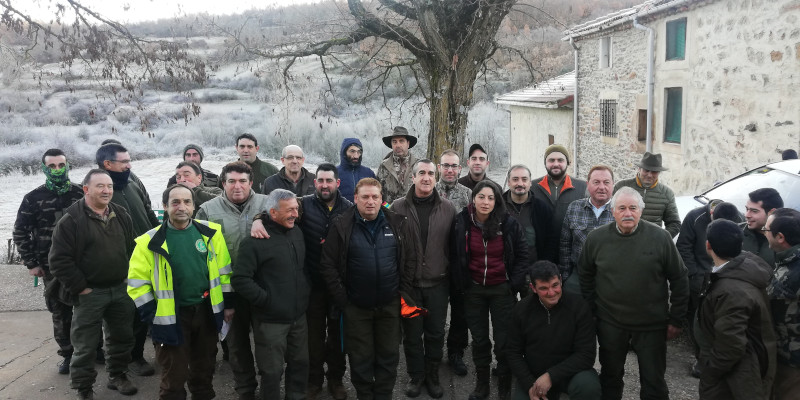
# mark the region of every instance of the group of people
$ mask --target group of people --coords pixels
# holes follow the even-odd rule
[[[106,363],[109,388],[130,396],[138,391],[126,374],[151,375],[155,370],[142,356],[149,329],[161,375],[159,398],[169,399],[207,399],[216,397],[212,383],[219,341],[233,373],[235,390],[240,399],[278,399],[282,388],[287,399],[317,398],[325,383],[334,400],[347,398],[343,378],[348,365],[358,399],[390,399],[396,384],[401,344],[406,360],[405,396],[444,396],[438,374],[443,360],[456,376],[469,374],[463,357],[471,335],[476,384],[470,400],[489,397],[491,376],[496,374],[499,399],[555,399],[564,392],[572,399],[622,399],[625,358],[632,348],[638,359],[642,398],[667,399],[666,342],[688,328],[697,360],[691,371],[700,377],[700,398],[791,398],[800,386],[800,211],[786,209],[774,188],[751,192],[742,224],[736,205],[715,200],[680,219],[672,190],[657,179],[664,168],[659,154],[644,153],[635,177],[617,182],[609,166],[592,166],[585,181],[567,173],[571,155],[564,146],[552,145],[544,153],[545,176],[533,180],[527,165],[513,165],[506,174],[505,191],[487,176],[490,158],[480,143],[470,146],[463,177],[460,153],[446,149],[437,162],[412,155],[417,138],[398,126],[382,140],[391,149],[375,172],[361,164],[364,146],[354,137],[342,141],[339,166],[323,162],[313,173],[305,168],[303,149],[293,144],[282,149],[280,170],[258,158],[258,139],[247,133],[235,138],[239,160],[225,165],[219,175],[202,168],[203,149],[190,143],[162,195],[163,223],[157,219],[143,184],[131,171],[131,155],[118,141],[107,141],[96,152],[97,169],[89,170],[80,185],[70,182],[68,159],[62,150],[50,149],[41,157],[46,183],[24,197],[15,226],[14,239],[30,274],[44,277],[46,304],[52,315],[62,374],[68,374],[79,399],[93,398],[96,360]],[[600,374],[593,368],[599,351]]]

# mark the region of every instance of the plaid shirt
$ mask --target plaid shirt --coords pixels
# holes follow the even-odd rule
[[[574,201],[568,206],[560,235],[559,265],[562,271],[562,279],[566,280],[570,275],[577,272],[577,262],[586,239],[589,233],[598,227],[615,221],[608,205],[601,213],[599,218],[596,218],[592,206],[588,197]]]

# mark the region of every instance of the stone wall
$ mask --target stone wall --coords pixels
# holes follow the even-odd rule
[[[510,157],[510,165],[523,164],[529,167],[534,178],[544,175],[546,171],[543,162],[545,149],[549,146],[549,135],[554,135],[554,143],[564,145],[571,151],[572,147],[573,123],[573,110],[567,108],[557,109],[535,108],[530,107],[510,106],[510,139],[509,143]]]

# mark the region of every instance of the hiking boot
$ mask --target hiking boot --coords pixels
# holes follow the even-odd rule
[[[490,391],[490,371],[488,367],[486,368],[476,368],[476,385],[474,390],[469,396],[469,400],[482,400],[486,399],[489,395]]]
[[[691,369],[691,376],[698,379],[701,377],[702,372],[700,368],[699,363],[698,361],[695,361]]]
[[[130,382],[125,374],[123,374],[116,377],[110,377],[108,382],[107,387],[112,390],[117,390],[120,394],[127,395],[132,395],[137,393],[137,388]]]
[[[95,362],[98,364],[104,365],[106,360],[104,351],[102,348],[98,349],[97,348]]]
[[[411,377],[405,388],[405,396],[413,398],[418,397],[421,393],[421,388],[424,379],[421,377]]]
[[[427,390],[430,397],[438,399],[442,397],[444,393],[439,380],[439,362],[430,361],[426,363],[426,368],[425,385]]]
[[[316,399],[322,391],[322,386],[320,385],[314,385],[310,384],[308,385],[307,394],[307,399],[312,400]]]
[[[463,360],[463,352],[457,352],[448,354],[448,363],[452,369],[454,374],[461,376],[466,376],[468,372],[467,368]]]
[[[76,399],[81,400],[93,400],[94,398],[94,394],[93,390],[90,389],[86,391],[78,391],[77,394]]]
[[[347,393],[342,381],[332,381],[328,380],[328,390],[332,397],[336,400],[343,400],[347,399]]]
[[[498,400],[510,400],[511,396],[511,392],[512,378],[511,374],[507,374],[503,375],[498,375]]]
[[[67,356],[69,357],[64,357],[62,361],[61,362],[57,364],[58,368],[58,373],[64,375],[66,375],[70,373],[69,369],[71,360],[71,356]]]
[[[128,371],[133,374],[139,376],[150,376],[155,373],[154,368],[145,360],[143,358],[134,360],[128,365]]]

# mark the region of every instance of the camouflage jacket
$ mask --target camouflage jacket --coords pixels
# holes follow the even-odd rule
[[[787,364],[795,368],[800,368],[800,245],[796,245],[785,251],[776,253],[776,267],[772,281],[767,289],[770,298],[773,320],[776,329],[778,358],[779,363]]]
[[[441,197],[449,200],[454,206],[456,210],[456,213],[461,212],[471,201],[471,190],[462,184],[458,183],[451,187],[447,187],[441,180],[436,183],[435,188]]]
[[[412,184],[412,179],[413,175],[412,168],[418,159],[413,154],[409,153],[406,169],[404,175],[399,177],[394,167],[392,152],[389,152],[379,167],[376,175],[378,180],[382,186],[382,196],[384,201],[390,204],[396,199],[404,196]]]
[[[41,267],[49,272],[48,259],[48,254],[50,250],[53,230],[59,219],[63,216],[66,209],[75,202],[83,197],[83,192],[80,186],[72,184],[70,190],[63,195],[59,195],[42,185],[25,195],[19,208],[13,231],[13,239],[24,264],[30,269]]]

